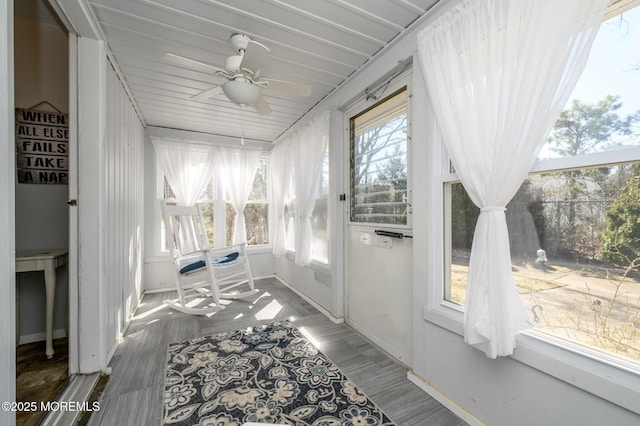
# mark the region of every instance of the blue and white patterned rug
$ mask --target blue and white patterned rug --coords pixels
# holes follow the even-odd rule
[[[337,367],[304,338],[298,329],[289,322],[279,322],[187,341],[169,345],[164,394],[164,425],[240,426],[246,422],[273,423],[300,426],[305,425],[324,426],[347,425],[395,425],[355,384],[345,377]]]

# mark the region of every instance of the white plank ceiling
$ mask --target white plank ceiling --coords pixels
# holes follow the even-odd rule
[[[87,5],[123,76],[147,125],[236,137],[241,136],[241,122],[244,138],[272,142],[435,4],[438,0],[110,0],[76,1],[52,0],[64,4],[68,16],[73,16],[69,8]],[[205,101],[190,100],[191,95],[227,81],[211,70],[196,66],[178,65],[166,60],[165,53],[171,53],[223,68],[226,57],[236,54],[228,43],[233,33],[245,34],[268,47],[272,52],[260,71],[260,76],[312,85],[312,94],[308,97],[290,95],[264,88],[263,95],[273,112],[269,115],[259,115],[251,106],[241,110],[222,94]]]

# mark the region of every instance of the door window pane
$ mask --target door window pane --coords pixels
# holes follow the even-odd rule
[[[407,108],[407,91],[405,87],[399,92],[382,101],[370,109],[356,116],[351,119],[351,222],[357,222],[408,225],[407,162],[408,123]]]

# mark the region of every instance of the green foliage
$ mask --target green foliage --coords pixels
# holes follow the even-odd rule
[[[563,156],[573,156],[601,150],[606,147],[615,145],[614,136],[630,135],[633,131],[633,125],[640,120],[640,110],[622,118],[617,112],[622,106],[618,96],[607,95],[604,99],[594,104],[587,104],[575,99],[570,108],[563,110],[549,138],[553,151]]]
[[[451,213],[452,219],[451,221],[452,227],[451,231],[452,245],[453,250],[458,249],[470,250],[472,245],[474,231],[477,220],[481,210],[472,202],[462,184],[457,183],[450,186],[451,196]]]
[[[606,224],[601,236],[603,247],[603,260],[626,267],[634,262],[640,255],[640,164],[635,164],[632,169],[632,176],[626,187],[621,189],[613,203],[606,213]]]

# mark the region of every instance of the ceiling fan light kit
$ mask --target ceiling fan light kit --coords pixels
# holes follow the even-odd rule
[[[272,111],[262,95],[262,88],[300,96],[311,96],[312,89],[310,85],[271,79],[259,76],[260,67],[268,58],[271,49],[243,34],[235,33],[230,38],[231,47],[238,54],[226,58],[223,69],[204,63],[169,53],[165,54],[165,60],[187,67],[207,70],[211,70],[217,75],[229,80],[222,85],[213,87],[191,96],[191,100],[204,101],[221,93],[225,94],[230,101],[240,106],[252,106],[260,115],[269,115]]]
[[[232,102],[241,106],[251,106],[256,102],[261,95],[260,87],[256,85],[248,83],[243,79],[241,80],[234,80],[225,82],[222,86],[222,89],[224,93]]]

